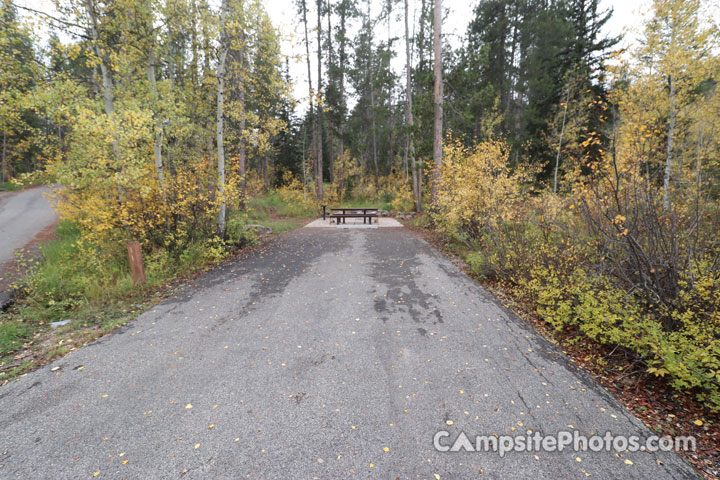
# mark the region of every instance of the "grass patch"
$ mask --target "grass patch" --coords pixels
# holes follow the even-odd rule
[[[21,322],[15,321],[8,321],[0,324],[0,357],[4,356],[20,348],[32,332],[32,331],[28,326]]]
[[[0,191],[14,191],[19,190],[23,188],[21,185],[19,185],[9,182],[0,182]]]
[[[274,217],[291,218],[298,219],[315,217],[319,213],[312,207],[307,207],[299,203],[291,203],[284,201],[276,191],[270,191],[264,195],[252,198],[247,202],[248,212],[251,219],[260,221]]]

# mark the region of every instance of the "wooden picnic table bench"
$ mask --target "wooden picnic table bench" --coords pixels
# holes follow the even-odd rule
[[[372,223],[372,218],[378,218],[378,208],[370,207],[340,207],[336,208],[331,208],[330,220],[335,219],[337,224],[340,224],[340,220],[344,225],[347,218],[363,218],[363,223]]]

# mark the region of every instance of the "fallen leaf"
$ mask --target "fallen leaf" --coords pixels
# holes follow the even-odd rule
[[[698,419],[699,420],[695,420],[693,423],[698,426],[702,426],[703,425],[703,421]]]
[[[625,458],[624,463],[628,465],[633,465],[633,462],[631,460],[627,459],[626,460]]]

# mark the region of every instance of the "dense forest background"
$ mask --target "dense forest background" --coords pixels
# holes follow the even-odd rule
[[[406,5],[393,0],[384,3],[381,16],[370,19],[370,3],[297,1],[298,19],[305,24],[307,53],[320,68],[312,72],[308,61],[310,107],[298,118],[288,83],[308,80],[289,78],[287,60],[280,55],[278,36],[260,2],[228,2],[225,6],[233,20],[225,19],[206,2],[59,2],[57,18],[22,9],[23,13],[51,24],[49,43],[19,23],[17,6],[4,1],[3,37],[7,59],[4,83],[7,106],[22,101],[28,92],[69,81],[84,89],[84,96],[102,100],[105,68],[115,104],[127,95],[155,97],[156,110],[182,104],[182,111],[152,111],[154,117],[164,117],[154,128],[163,132],[162,146],[169,166],[175,163],[172,147],[182,145],[176,122],[193,122],[196,138],[201,132],[217,143],[214,130],[217,70],[224,34],[231,43],[226,66],[228,109],[240,108],[246,113],[228,121],[226,128],[236,156],[245,148],[247,168],[262,180],[263,188],[284,184],[287,172],[311,185],[315,176],[331,182],[344,175],[334,166],[346,149],[363,178],[370,175],[377,186],[380,177],[396,174],[406,180],[410,175],[408,136],[413,137],[413,150],[419,162],[432,157],[432,136],[425,135],[433,120],[433,3],[429,0],[419,1],[417,18],[409,18],[408,38],[391,36],[391,16],[405,15]],[[599,131],[597,115],[581,111],[591,98],[604,94],[607,77],[604,64],[619,40],[600,34],[612,11],[600,11],[595,0],[531,1],[480,1],[459,48],[453,49],[443,41],[444,128],[466,144],[501,135],[511,145],[513,162],[529,161],[544,166],[539,179],[550,177],[566,104],[570,107],[565,141],[573,142],[586,131]],[[6,111],[4,180],[43,167],[52,155],[43,143],[62,141],[62,122],[26,104]],[[396,57],[405,57],[409,53],[410,90],[390,66]],[[243,142],[233,141],[241,129],[263,134]],[[413,126],[408,126],[406,111],[408,93],[413,97]],[[38,130],[44,134],[43,141],[31,139]],[[133,83],[132,94],[122,91]],[[71,43],[61,43],[59,33]],[[20,115],[21,124],[10,121]]]
[[[136,239],[144,246],[150,279],[163,280],[176,268],[219,259],[248,242],[247,226],[261,197],[271,194],[275,207],[318,214],[320,204],[369,203],[397,211],[426,211],[418,222],[467,247],[466,259],[476,276],[493,279],[518,298],[526,299],[550,327],[627,353],[646,375],[658,377],[715,409],[720,408],[720,100],[717,93],[720,47],[714,1],[653,0],[637,41],[627,52],[602,33],[613,11],[599,9],[598,0],[480,0],[466,32],[454,49],[443,35],[441,0],[411,0],[420,15],[410,17],[408,1],[383,0],[381,15],[371,16],[371,3],[346,0],[298,0],[295,5],[307,70],[307,98],[293,98],[288,59],[281,54],[279,35],[260,0],[222,0],[218,6],[205,0],[58,0],[55,13],[40,12],[2,0],[0,35],[0,120],[3,182],[55,181],[68,249],[62,275],[37,274],[29,282],[27,308],[61,318],[124,284],[129,290],[125,242]],[[40,38],[19,12],[49,26],[50,38]],[[399,14],[404,20],[404,35],[394,37],[389,23]],[[391,66],[398,58],[407,65],[401,76]]]

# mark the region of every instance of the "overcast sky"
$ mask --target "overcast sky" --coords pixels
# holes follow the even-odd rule
[[[290,71],[294,86],[294,96],[299,100],[298,109],[303,110],[307,104],[307,69],[305,65],[302,22],[295,5],[295,0],[265,0],[266,8],[273,22],[280,32],[282,40],[282,53],[290,58]],[[647,12],[651,0],[600,0],[601,9],[613,8],[614,14],[605,29],[605,35],[620,35],[627,29],[638,29],[642,24],[643,12]],[[443,26],[443,35],[455,47],[459,45],[459,40],[465,33],[474,8],[480,0],[444,0],[444,8],[448,10]],[[403,39],[404,35],[403,1],[399,0],[396,4],[390,27],[391,35]],[[56,15],[52,0],[15,0],[16,4],[44,11]],[[405,62],[403,43],[398,43],[396,49],[398,53],[392,65],[397,74],[402,75]],[[376,34],[378,40],[387,40],[387,23],[382,23],[377,27]],[[417,0],[409,0],[411,16],[416,19],[421,2]],[[371,16],[375,17],[379,15],[383,1],[372,0]],[[311,50],[313,75],[317,72],[314,42]],[[316,15],[312,9],[307,17],[312,28],[315,23]],[[626,45],[632,43],[634,36],[629,33],[623,43]],[[307,0],[310,8],[316,3],[312,0]],[[219,0],[211,0],[211,4],[219,4]],[[355,21],[356,29],[360,21]],[[313,76],[313,82],[318,80]]]

